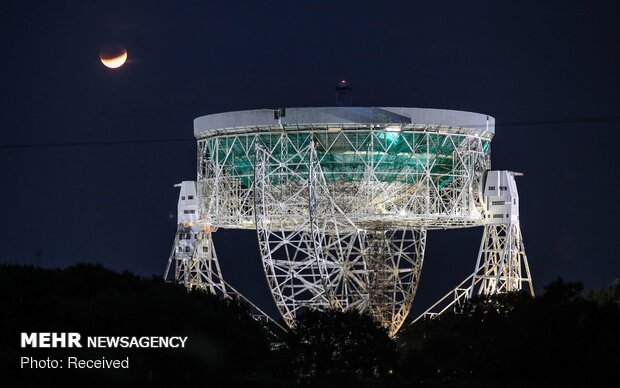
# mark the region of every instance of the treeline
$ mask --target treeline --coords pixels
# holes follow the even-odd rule
[[[545,386],[575,386],[580,387],[615,386],[620,376],[620,299],[618,293],[615,300],[598,297],[596,292],[582,296],[582,284],[566,282],[560,279],[545,287],[543,295],[534,299],[523,293],[512,293],[474,299],[465,305],[460,314],[447,314],[431,321],[420,322],[401,333],[400,341],[403,345],[402,376],[418,381],[450,386]],[[601,294],[608,295],[607,291],[600,290]]]
[[[32,267],[0,266],[0,363],[5,379],[14,378],[23,386],[87,385],[91,386],[177,386],[182,385],[283,387],[302,385],[333,387],[354,385],[359,386],[485,387],[498,386],[614,386],[619,376],[620,356],[620,289],[617,280],[607,288],[583,293],[581,284],[559,280],[547,286],[543,295],[533,299],[519,292],[472,300],[457,314],[446,314],[436,319],[405,326],[394,340],[368,316],[354,313],[308,311],[300,317],[295,329],[276,338],[250,317],[245,306],[233,301],[224,301],[203,292],[187,293],[183,287],[167,284],[159,279],[143,279],[128,273],[119,274],[94,265],[80,265],[63,270],[45,270]],[[188,348],[182,349],[20,349],[19,337],[20,332],[78,332],[85,336],[188,336]],[[126,370],[36,370],[19,368],[20,356],[63,358],[75,356],[85,359],[109,359],[130,357],[130,368]]]
[[[218,386],[221,381],[243,381],[252,375],[270,355],[270,343],[261,326],[247,314],[247,309],[238,303],[222,300],[203,292],[187,292],[183,287],[164,283],[161,279],[143,279],[127,272],[120,274],[95,265],[79,265],[62,270],[48,270],[31,267],[9,266],[0,267],[0,364],[3,378],[13,378],[21,383],[17,386],[58,387],[70,382],[72,386],[164,386],[199,385]],[[186,349],[20,349],[20,332],[77,332],[84,336],[189,336]],[[19,362],[21,356],[31,356],[38,359],[66,359],[69,355],[85,359],[111,359],[130,358],[130,369],[112,369],[66,370],[50,370],[20,369]]]

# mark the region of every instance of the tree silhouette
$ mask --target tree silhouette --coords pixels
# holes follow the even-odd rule
[[[586,299],[597,303],[602,305],[603,304],[611,303],[616,304],[620,309],[620,279],[616,279],[608,286],[603,288],[590,290],[585,297]]]
[[[512,293],[471,299],[458,314],[445,314],[433,320],[424,320],[404,329],[395,341],[369,316],[354,312],[308,311],[300,316],[296,325],[283,339],[271,341],[259,324],[251,318],[242,304],[202,292],[188,292],[182,287],[165,283],[160,279],[143,279],[126,272],[121,274],[92,265],[79,265],[62,270],[0,265],[0,371],[6,381],[20,381],[20,386],[58,386],[62,385],[115,386],[175,386],[179,385],[246,386],[284,387],[310,383],[314,386],[408,386],[414,382],[424,386],[538,387],[555,386],[606,386],[620,379],[620,313],[618,280],[606,288],[592,290],[582,297],[583,285],[559,279],[545,287],[544,294],[533,299],[526,294]],[[189,336],[186,349],[23,349],[19,347],[19,332],[78,332],[85,336]],[[19,369],[19,356],[64,358],[69,355],[86,359],[131,357],[131,369],[118,371]]]
[[[378,325],[370,315],[357,313],[353,311],[343,312],[335,310],[319,311],[309,310],[300,316],[287,338],[286,343],[288,348],[284,353],[286,364],[285,369],[289,370],[288,377],[298,381],[311,382],[328,377],[333,378],[337,376],[352,378],[364,378],[386,376],[392,374],[396,363],[397,355],[396,343],[388,336],[387,331]]]
[[[9,370],[2,374],[6,379],[15,378],[26,386],[58,386],[64,381],[91,386],[96,383],[106,386],[130,385],[139,386],[201,383],[207,375],[210,382],[243,381],[262,371],[262,363],[269,358],[269,344],[262,328],[248,313],[245,307],[235,301],[219,299],[215,296],[199,291],[187,292],[183,287],[164,283],[160,278],[143,279],[127,272],[119,274],[95,265],[80,265],[61,270],[48,270],[34,267],[0,266],[0,364]],[[84,339],[88,336],[188,336],[184,349],[96,349],[84,347],[80,349],[19,349],[20,332],[79,332]],[[85,359],[110,359],[130,357],[130,368],[126,370],[57,370],[52,373],[48,370],[19,369],[19,356],[63,358],[75,356]]]
[[[534,299],[520,293],[510,293],[486,297],[475,298],[465,305],[460,314],[445,314],[434,320],[418,322],[399,336],[403,349],[401,371],[406,377],[436,385],[515,386],[605,386],[610,381],[617,381],[619,375],[617,365],[620,365],[620,309],[613,303],[599,304],[586,300],[581,296],[582,284],[569,282],[559,279],[546,287],[543,295]]]

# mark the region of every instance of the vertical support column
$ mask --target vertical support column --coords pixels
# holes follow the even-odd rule
[[[178,207],[178,226],[175,239],[164,276],[164,280],[170,280],[183,285],[189,290],[196,288],[207,290],[214,294],[227,295],[227,289],[223,280],[213,241],[212,234],[217,228],[207,225],[200,225],[198,211],[199,207],[196,192],[196,183],[192,181],[185,181],[174,186],[180,188]],[[171,280],[171,271],[175,272]]]
[[[469,293],[470,298],[475,293],[482,295],[490,295],[504,292],[519,291],[527,284],[529,293],[534,297],[534,290],[519,223],[519,199],[515,180],[515,176],[520,174],[509,171],[488,171],[484,182],[483,197],[485,202],[484,227],[483,236]]]

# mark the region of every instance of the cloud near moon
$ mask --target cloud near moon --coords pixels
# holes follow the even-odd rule
[[[114,42],[106,42],[102,47],[99,54],[100,59],[102,64],[109,68],[115,69],[120,67],[126,62],[128,55],[127,51],[120,43]]]

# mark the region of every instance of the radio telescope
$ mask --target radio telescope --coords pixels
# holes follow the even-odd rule
[[[293,326],[297,314],[304,309],[354,309],[371,314],[394,336],[410,312],[422,269],[427,233],[433,230],[484,226],[483,237],[473,273],[423,315],[433,316],[458,304],[475,293],[488,294],[519,290],[526,284],[533,295],[533,289],[519,225],[519,200],[513,171],[490,171],[491,141],[495,132],[494,118],[483,114],[448,110],[383,107],[326,107],[253,110],[207,115],[194,119],[194,134],[198,142],[197,181],[182,181],[178,207],[178,231],[164,276],[191,288],[197,287],[228,296],[239,295],[222,277],[211,235],[219,228],[256,229],[262,264],[273,299],[285,323]]]

